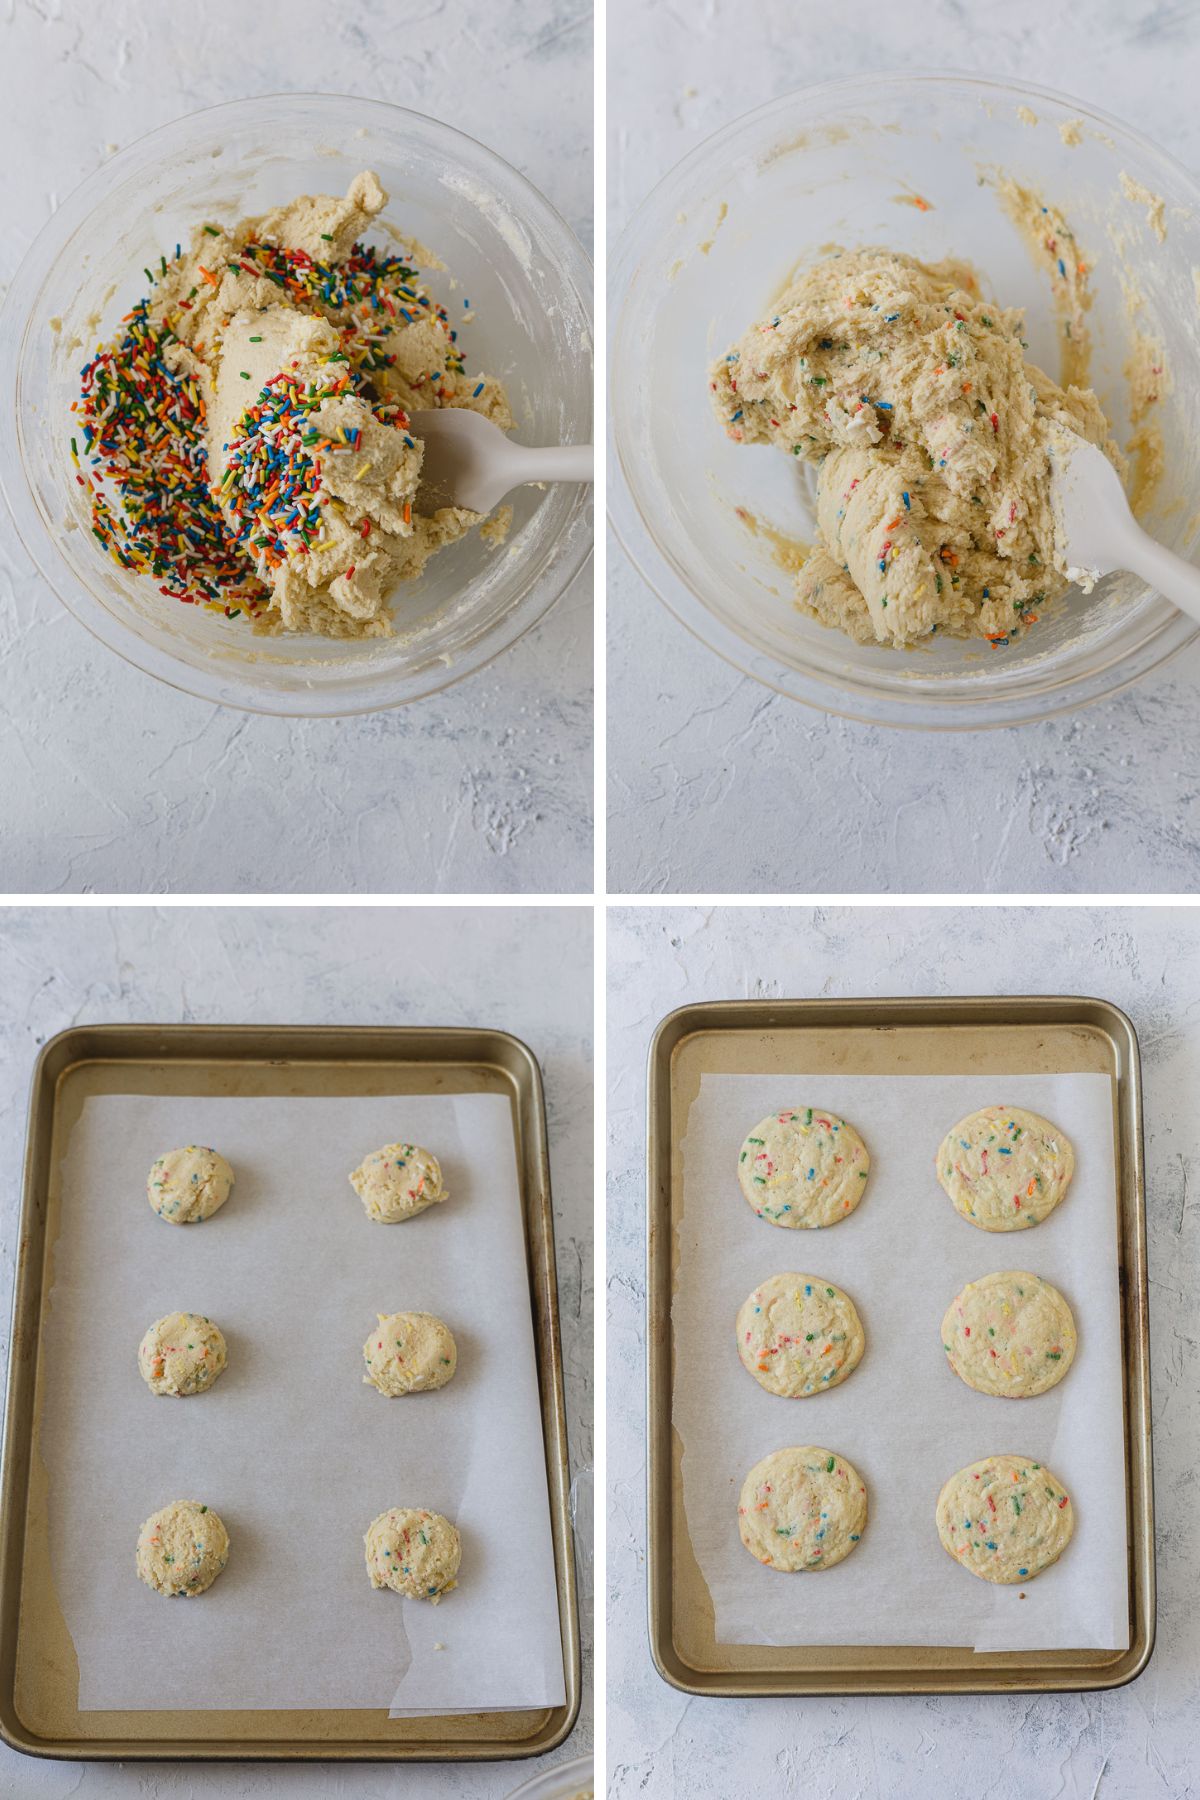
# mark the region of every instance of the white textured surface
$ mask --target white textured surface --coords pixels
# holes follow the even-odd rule
[[[1200,789],[1179,744],[1195,715],[1200,684],[1200,648],[1195,647],[1136,689],[1073,717],[1013,730],[936,738],[838,721],[783,698],[731,669],[674,620],[613,543],[609,555],[609,888],[620,892],[1176,892],[1194,889],[1200,860]],[[814,82],[887,68],[953,68],[1056,86],[1125,118],[1192,166],[1200,160],[1200,121],[1187,86],[1169,73],[1200,55],[1200,12],[1147,0],[1085,0],[1068,7],[1027,0],[986,8],[977,0],[901,0],[851,9],[773,0],[699,0],[691,7],[611,0],[610,225],[617,232],[661,175],[719,127],[772,97]],[[779,827],[818,811],[838,824],[827,832]]]
[[[9,1315],[29,1074],[39,1045],[72,1022],[144,1021],[484,1025],[510,1030],[529,1044],[541,1063],[546,1088],[571,1468],[592,1461],[591,912],[582,908],[403,909],[239,908],[224,911],[140,908],[0,909],[0,1158],[7,1175],[0,1196],[0,1362],[7,1363]],[[138,1796],[180,1800],[226,1795],[391,1800],[498,1800],[543,1765],[534,1763],[392,1767],[319,1764],[295,1769],[265,1765],[97,1765],[35,1761],[0,1747],[0,1794],[34,1800]],[[578,1755],[591,1741],[589,1630],[582,1723],[550,1763]]]
[[[611,1794],[649,1799],[738,1800],[764,1794],[814,1794],[833,1800],[940,1800],[944,1797],[1175,1800],[1197,1793],[1196,1720],[1200,1713],[1200,1556],[1196,1531],[1196,1469],[1200,1456],[1200,1353],[1193,1300],[1200,1282],[1200,1209],[1189,1190],[1200,1168],[1200,1129],[1193,1100],[1200,1075],[1200,913],[1178,909],[667,909],[613,909],[609,929],[608,1410],[608,1747]],[[1109,999],[1130,1013],[1140,1036],[1144,1079],[1159,1599],[1157,1648],[1144,1676],[1113,1694],[759,1701],[707,1700],[678,1694],[653,1673],[646,1640],[644,1534],[644,1080],[649,1034],[666,1011],[698,999],[891,994],[968,994],[983,991],[1087,994]]]
[[[544,622],[491,667],[438,697],[364,719],[295,721],[248,716],[172,692],[101,648],[67,613],[25,555],[0,505],[0,650],[6,673],[0,704],[0,763],[11,773],[0,806],[0,887],[9,892],[591,892],[591,570],[584,570]],[[7,282],[29,242],[62,198],[119,146],[178,115],[230,99],[285,90],[351,93],[411,106],[471,133],[523,171],[588,242],[591,204],[591,28],[586,0],[454,0],[381,6],[374,0],[211,1],[182,11],[129,0],[11,0],[0,20],[0,56],[10,81],[0,128],[1,279]]]

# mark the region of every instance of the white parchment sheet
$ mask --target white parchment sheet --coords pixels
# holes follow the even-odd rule
[[[683,1141],[683,1216],[673,1310],[675,1349],[674,1421],[683,1443],[683,1496],[691,1542],[713,1600],[717,1641],[742,1644],[923,1644],[997,1650],[1128,1647],[1127,1554],[1114,1146],[1110,1078],[1096,1074],[1018,1077],[805,1076],[703,1075]],[[1021,1588],[989,1585],[955,1564],[940,1545],[933,1514],[942,1484],[960,1466],[1007,1451],[1041,1461],[1059,1475],[1072,1499],[1077,1529],[1060,1562]],[[950,1372],[939,1330],[947,1306],[966,1281],[1005,1269],[1028,1269],[1057,1285],[1073,1307],[1080,1342],[1071,1371],[1046,1395],[1018,1401],[976,1394]],[[945,1131],[972,1110],[996,1103],[1036,1110],[1066,1131],[1076,1150],[1076,1171],[1067,1195],[1047,1221],[1020,1233],[985,1233],[959,1216],[934,1176],[934,1156]],[[847,1457],[867,1483],[870,1519],[861,1543],[843,1563],[827,1571],[784,1574],[759,1565],[740,1543],[736,1509],[742,1483],[751,1466],[774,1449],[812,1443]],[[736,1181],[737,1154],[748,1131],[773,1110],[808,1104],[835,1111],[860,1130],[873,1161],[865,1196],[852,1216],[825,1230],[786,1230],[755,1217]],[[741,1367],[733,1325],[739,1305],[768,1275],[790,1271],[826,1276],[854,1299],[866,1332],[866,1353],[854,1374],[835,1388],[802,1400],[771,1396]]]
[[[45,1332],[46,1381],[39,1433],[49,1476],[54,1581],[80,1663],[80,1709],[390,1707],[396,1715],[542,1707],[564,1701],[564,1678],[529,1294],[510,1106],[502,1094],[355,1098],[89,1097],[73,1129],[63,1163],[62,1218]],[[372,1518],[393,1505],[440,1510],[457,1524],[463,1541],[459,1586],[435,1607],[369,1587],[362,1538]],[[232,1539],[228,1567],[202,1597],[163,1599],[135,1577],[135,1543],[142,1520],[174,1498],[198,1499],[217,1510]],[[458,1371],[446,1389],[387,1401],[363,1381],[362,1346],[381,1311],[426,1310],[445,1318],[457,1340]],[[213,1317],[228,1338],[229,1365],[208,1394],[181,1399],[152,1396],[137,1371],[136,1349],[148,1324],[175,1308]],[[370,1223],[346,1176],[366,1153],[397,1140],[423,1143],[440,1158],[450,1199],[399,1225]],[[200,1225],[174,1227],[156,1218],[145,1198],[146,1173],[159,1153],[186,1142],[213,1145],[231,1161],[237,1181],[226,1207]]]

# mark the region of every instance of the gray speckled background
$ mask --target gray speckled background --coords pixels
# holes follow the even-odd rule
[[[1194,1305],[1200,1281],[1200,1210],[1193,1189],[1200,1166],[1200,1130],[1194,1101],[1200,1074],[1200,912],[1189,909],[997,908],[667,908],[613,908],[609,922],[608,1103],[608,1749],[611,1795],[726,1800],[762,1795],[819,1795],[831,1800],[1002,1800],[1181,1800],[1198,1792],[1197,1719],[1200,1715],[1200,1639],[1197,1465],[1200,1458],[1200,1351]],[[1159,1605],[1157,1649],[1141,1679],[1111,1694],[738,1701],[689,1698],[663,1684],[650,1664],[645,1625],[644,1492],[644,1081],[649,1036],[665,1012],[697,999],[984,992],[1089,993],[1129,1011],[1140,1036],[1144,1081]]]
[[[1200,873],[1200,789],[1186,744],[1200,695],[1200,645],[1131,691],[1071,718],[999,732],[928,737],[838,721],[783,698],[731,669],[673,619],[609,537],[609,888],[619,892],[1188,892]],[[609,227],[615,234],[660,177],[720,126],[774,96],[813,82],[887,68],[950,68],[1037,82],[1079,96],[1130,121],[1193,167],[1200,159],[1200,121],[1191,87],[1173,73],[1200,60],[1200,9],[1148,0],[1081,0],[1070,6],[1028,0],[984,7],[981,0],[877,0],[851,7],[769,0],[700,0],[693,6],[610,0]],[[835,797],[837,828],[823,833],[789,828]]]
[[[0,763],[9,773],[0,802],[0,888],[14,892],[590,892],[592,887],[592,574],[585,568],[545,621],[495,664],[443,694],[406,708],[359,719],[297,721],[249,716],[171,691],[100,647],[64,609],[25,555],[0,504],[0,651],[6,672],[0,699]],[[257,93],[315,89],[393,101],[436,116],[480,139],[526,174],[589,243],[592,194],[592,25],[588,0],[341,1],[331,8],[315,0],[209,0],[201,7],[153,6],[138,0],[10,0],[0,15],[0,59],[11,80],[0,124],[0,280],[7,281],[56,202],[103,162],[106,152],[185,112]]]
[[[486,1025],[510,1030],[529,1044],[541,1063],[546,1089],[571,1469],[592,1462],[592,915],[586,908],[346,909],[305,908],[167,909],[144,907],[0,909],[0,1167],[0,1364],[7,1365],[9,1314],[29,1078],[39,1045],[71,1023],[137,1021]],[[472,1765],[360,1766],[93,1765],[28,1759],[0,1746],[0,1794],[19,1800],[134,1800],[205,1800],[209,1796],[359,1800],[498,1800],[543,1766],[581,1754],[592,1742],[590,1629],[586,1638],[582,1722],[560,1751],[541,1762]]]

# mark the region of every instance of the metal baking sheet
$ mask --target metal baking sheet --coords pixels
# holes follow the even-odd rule
[[[580,1702],[580,1656],[568,1497],[569,1485],[545,1119],[540,1070],[528,1048],[503,1032],[469,1029],[114,1025],[73,1028],[47,1043],[35,1067],[31,1094],[8,1387],[0,1533],[0,1732],[12,1747],[30,1754],[82,1759],[498,1760],[540,1755],[562,1743],[574,1724]],[[77,1663],[53,1586],[46,1518],[47,1475],[37,1454],[42,1319],[59,1223],[59,1169],[67,1133],[84,1099],[97,1093],[264,1096],[498,1093],[509,1098],[521,1190],[566,1682],[566,1701],[556,1708],[395,1719],[384,1709],[79,1711]]]
[[[1145,1217],[1140,1068],[1136,1032],[1126,1015],[1102,1000],[1072,997],[975,998],[714,1002],[686,1006],[662,1020],[651,1045],[648,1081],[648,1605],[652,1655],[662,1677],[683,1691],[704,1695],[1079,1691],[1118,1687],[1142,1672],[1154,1646],[1155,1592]],[[691,1547],[682,1500],[681,1445],[672,1420],[673,1364],[672,1303],[678,1270],[677,1234],[682,1202],[681,1135],[702,1075],[716,1073],[820,1075],[835,1072],[846,1075],[1102,1073],[1111,1079],[1117,1164],[1119,1272],[1124,1397],[1130,1640],[1129,1649],[982,1653],[960,1646],[738,1646],[716,1640],[712,1603]]]

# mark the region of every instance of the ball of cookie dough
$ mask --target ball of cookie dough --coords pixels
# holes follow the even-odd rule
[[[454,1338],[442,1319],[427,1313],[404,1312],[391,1315],[378,1315],[378,1325],[365,1342],[363,1352],[366,1369],[363,1379],[385,1396],[392,1397],[441,1388],[453,1377],[456,1367],[456,1347]]]
[[[447,1198],[438,1161],[429,1151],[410,1144],[390,1144],[369,1155],[348,1178],[362,1201],[369,1218],[382,1223],[400,1222]]]
[[[1061,1380],[1071,1365],[1077,1344],[1075,1322],[1068,1302],[1054,1286],[1025,1271],[995,1272],[967,1285],[951,1304],[942,1322],[942,1342],[951,1368],[968,1387],[985,1394],[1017,1398],[1040,1395]]]
[[[1045,1119],[1024,1109],[996,1106],[982,1109],[961,1120],[947,1135],[938,1150],[936,1166],[939,1181],[961,1215],[980,1228],[991,1232],[1017,1230],[1040,1223],[1062,1200],[1074,1170],[1074,1151],[1065,1135]]]
[[[940,1541],[947,1552],[973,1574],[995,1584],[1011,1584],[1034,1578],[1058,1559],[1071,1539],[1074,1524],[1071,1504],[1061,1482],[1043,1464],[1007,1453],[978,1461],[958,1471],[946,1482],[937,1501],[936,1520]]]
[[[784,1397],[806,1397],[839,1384],[856,1368],[865,1348],[864,1330],[853,1303],[845,1293],[819,1276],[786,1272],[770,1277],[747,1298],[736,1318],[737,1349],[743,1365],[768,1392]]]
[[[867,1497],[864,1483],[846,1459],[818,1446],[779,1449],[756,1464],[745,1479],[738,1506],[739,1530],[743,1544],[761,1564],[786,1572],[827,1569],[846,1558],[860,1540],[867,1523]]]
[[[775,1225],[792,1228],[817,1228],[832,1225],[852,1212],[863,1196],[871,1160],[855,1128],[831,1113],[809,1107],[784,1110],[764,1118],[745,1139],[739,1155],[738,1176],[743,1193],[757,1215]]]
[[[202,1221],[212,1216],[227,1201],[234,1182],[233,1172],[226,1160],[213,1149],[193,1145],[170,1151],[155,1161],[148,1177],[147,1188],[149,1203],[159,1216],[174,1224],[182,1225]]]
[[[367,1566],[372,1588],[390,1588],[405,1596],[437,1602],[455,1586],[462,1550],[458,1531],[443,1515],[419,1509],[393,1508],[374,1518],[364,1537]]]
[[[156,1320],[145,1333],[138,1350],[138,1363],[141,1376],[155,1395],[189,1396],[206,1391],[225,1368],[227,1359],[226,1343],[220,1328],[211,1320],[193,1313],[172,1312]]]
[[[153,1513],[140,1528],[137,1545],[136,1564],[138,1576],[156,1592],[169,1597],[191,1597],[207,1590],[227,1564],[229,1537],[219,1516],[207,1506],[194,1501],[178,1500]]]

